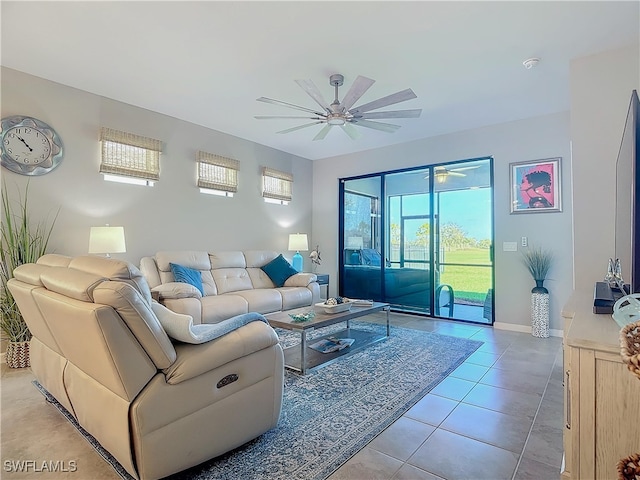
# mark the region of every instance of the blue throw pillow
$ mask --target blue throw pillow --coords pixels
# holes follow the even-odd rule
[[[282,287],[287,279],[294,274],[298,273],[281,254],[270,262],[262,267],[261,268],[277,287]]]
[[[204,294],[201,275],[200,271],[183,266],[178,264],[170,263],[170,267],[173,274],[176,282],[188,283],[192,285],[198,289],[204,297]]]

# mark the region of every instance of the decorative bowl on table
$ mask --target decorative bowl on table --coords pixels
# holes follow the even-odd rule
[[[315,311],[312,309],[302,313],[293,314],[289,314],[289,315],[294,323],[301,323],[312,320],[315,316]]]
[[[333,314],[350,310],[352,306],[353,302],[347,298],[341,297],[330,297],[325,302],[317,303],[316,302],[315,306],[321,308],[325,313],[329,314]]]

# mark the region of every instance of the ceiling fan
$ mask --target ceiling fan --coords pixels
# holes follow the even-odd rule
[[[312,115],[302,116],[255,116],[256,119],[299,119],[314,120],[312,122],[277,132],[284,134],[319,124],[326,124],[312,140],[323,140],[333,126],[339,126],[350,138],[354,139],[358,137],[359,133],[354,125],[378,130],[390,133],[396,130],[401,126],[370,120],[397,118],[416,118],[420,116],[421,109],[372,112],[377,109],[412,99],[418,98],[410,88],[375,100],[357,107],[352,107],[371,86],[376,81],[363,76],[358,76],[341,102],[338,98],[338,88],[344,84],[344,76],[340,74],[330,75],[329,82],[335,89],[335,97],[332,103],[328,104],[315,84],[310,80],[296,80],[299,86],[322,107],[320,111],[265,97],[259,97],[258,101],[287,107],[306,112]]]
[[[443,166],[434,167],[434,178],[437,183],[444,183],[449,176],[458,177],[464,177],[467,175],[459,172],[479,168],[480,164],[475,166],[461,167],[457,168],[449,169]],[[426,179],[430,176],[427,174],[424,178]]]

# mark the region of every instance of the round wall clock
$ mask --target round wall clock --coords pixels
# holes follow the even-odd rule
[[[44,122],[29,116],[10,116],[2,119],[1,124],[0,138],[2,151],[0,162],[4,167],[18,174],[35,176],[48,173],[59,165],[63,156],[63,145],[60,137],[53,128]]]

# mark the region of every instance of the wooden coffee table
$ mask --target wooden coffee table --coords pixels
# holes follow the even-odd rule
[[[390,307],[388,303],[375,302],[370,306],[357,306],[353,305],[349,311],[330,314],[326,313],[320,308],[315,307],[307,307],[264,315],[272,327],[281,328],[300,333],[301,343],[284,349],[285,366],[304,375],[311,370],[328,364],[343,356],[348,355],[387,338],[390,334],[389,317]],[[337,352],[323,353],[310,348],[307,343],[307,334],[316,329],[333,325],[346,321],[346,329],[313,339],[313,343],[329,337],[338,338],[355,338],[353,345]],[[386,335],[351,328],[350,321],[380,311],[386,311]],[[294,322],[289,314],[305,313],[311,308],[315,310],[315,316],[312,320],[304,322]]]

